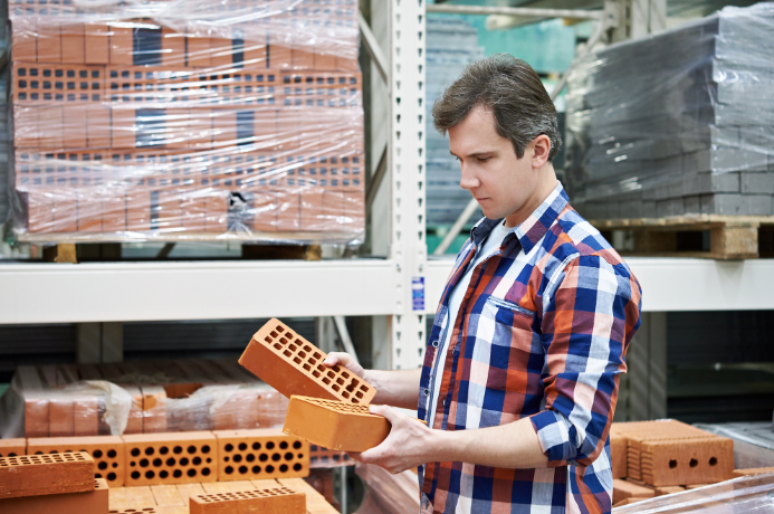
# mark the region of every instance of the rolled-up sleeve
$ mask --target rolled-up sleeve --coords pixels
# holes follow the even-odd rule
[[[530,418],[551,467],[570,464],[588,467],[604,448],[616,404],[620,374],[626,371],[625,356],[630,341],[640,323],[641,287],[631,271],[624,264],[611,264],[600,255],[579,256],[569,262],[550,282],[545,291],[543,317],[541,325],[546,361],[542,380],[546,399],[545,409]]]

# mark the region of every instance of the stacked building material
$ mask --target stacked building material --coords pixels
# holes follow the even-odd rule
[[[357,61],[357,6],[354,0],[331,2],[276,0],[166,0],[149,3],[97,3],[90,6],[44,0],[10,0],[9,10],[12,32],[12,89],[15,189],[20,199],[15,233],[21,240],[98,241],[207,239],[215,236],[248,240],[357,241],[364,231],[364,161],[362,87]]]
[[[613,45],[584,57],[569,78],[567,101],[567,143],[565,172],[573,206],[591,220],[668,217],[687,215],[774,215],[774,112],[770,100],[774,79],[774,4],[763,3],[747,8],[728,7],[707,18],[644,39]]]
[[[427,18],[426,31],[426,59],[427,73],[426,100],[427,190],[427,226],[450,225],[454,223],[464,207],[470,201],[470,194],[459,186],[461,175],[459,163],[449,153],[449,139],[436,131],[433,125],[432,108],[434,102],[452,82],[458,78],[466,65],[484,56],[484,49],[478,43],[477,31],[464,20],[448,17],[432,16]]]

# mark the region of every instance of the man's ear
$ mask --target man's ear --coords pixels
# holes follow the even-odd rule
[[[533,139],[532,144],[534,149],[532,157],[532,167],[536,169],[540,168],[546,163],[551,152],[551,142],[549,136],[542,134]]]

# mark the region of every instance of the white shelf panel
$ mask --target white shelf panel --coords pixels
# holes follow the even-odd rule
[[[643,287],[643,311],[652,312],[687,311],[747,310],[774,310],[774,259],[723,261],[704,259],[628,257],[626,261]],[[451,259],[427,261],[426,304],[428,314],[434,312],[453,264]]]
[[[211,319],[232,319],[280,316],[385,315],[399,313],[396,286],[400,277],[393,262],[381,260],[358,260],[354,261],[222,261],[129,263],[39,264],[0,264],[0,324]]]

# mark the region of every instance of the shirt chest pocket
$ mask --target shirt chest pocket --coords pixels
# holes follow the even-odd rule
[[[477,339],[477,344],[482,343],[487,346],[490,354],[490,361],[493,366],[507,369],[527,369],[530,355],[543,353],[540,336],[532,329],[536,319],[535,313],[507,300],[493,296],[488,296],[479,323],[479,333],[483,336]]]

